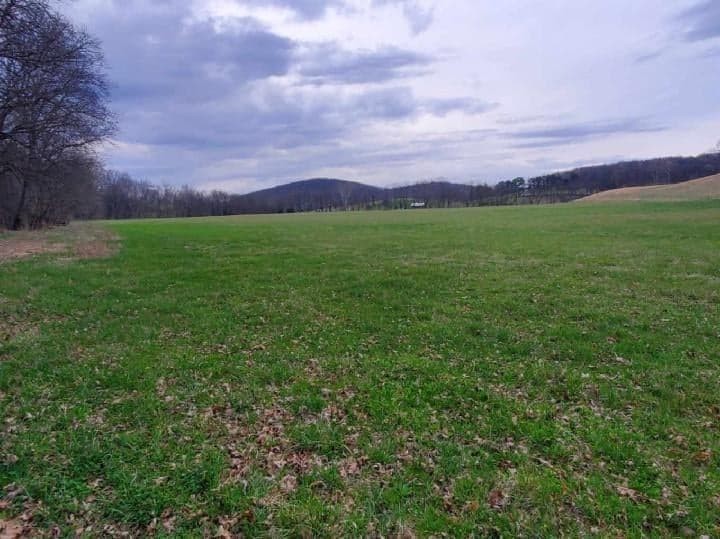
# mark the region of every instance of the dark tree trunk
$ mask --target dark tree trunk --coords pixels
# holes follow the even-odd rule
[[[19,230],[22,226],[22,212],[24,208],[27,191],[27,182],[23,179],[21,182],[21,190],[20,197],[18,203],[12,222],[12,230]]]

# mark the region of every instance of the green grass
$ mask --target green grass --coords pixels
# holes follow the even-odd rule
[[[30,512],[34,528],[92,535],[117,531],[193,536],[224,531],[252,536],[480,535],[521,536],[663,536],[720,534],[720,201],[698,203],[595,205],[301,215],[122,222],[107,224],[122,240],[114,257],[60,262],[52,254],[0,265],[0,315],[6,336],[0,347],[0,486],[6,489],[0,519]]]

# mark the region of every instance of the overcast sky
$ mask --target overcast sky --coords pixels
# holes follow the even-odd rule
[[[380,185],[394,185],[441,177],[454,181],[494,182],[520,175],[527,176],[587,164],[666,155],[694,155],[710,149],[720,138],[720,0],[295,0],[78,0],[64,7],[70,17],[102,40],[121,128],[115,140],[103,153],[108,165],[154,182],[240,192],[310,177],[336,177]]]

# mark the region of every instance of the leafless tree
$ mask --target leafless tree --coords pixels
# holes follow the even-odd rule
[[[0,180],[4,185],[2,191],[11,194],[11,203],[5,203],[3,219],[8,227],[40,226],[64,219],[59,216],[70,208],[57,207],[63,198],[57,196],[58,187],[68,188],[71,179],[65,176],[82,161],[87,161],[94,147],[109,136],[115,128],[114,118],[108,107],[108,86],[103,67],[103,58],[99,43],[85,32],[76,28],[66,19],[52,10],[46,0],[0,0]]]

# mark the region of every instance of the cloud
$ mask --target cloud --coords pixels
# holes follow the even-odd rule
[[[291,67],[296,45],[292,40],[269,31],[256,20],[248,18],[236,19],[219,27],[211,20],[187,22],[184,11],[169,3],[162,10],[157,3],[151,10],[141,8],[136,12],[126,8],[100,15],[95,22],[95,30],[101,34],[114,88],[113,99],[124,109],[138,107],[140,103],[169,100],[188,105],[216,100],[226,96],[239,86],[269,77],[285,75]]]
[[[718,46],[706,50],[702,52],[699,56],[700,58],[709,59],[713,58],[720,56],[720,46]]]
[[[390,46],[381,47],[375,50],[348,51],[340,48],[335,44],[325,44],[312,47],[305,54],[301,60],[299,72],[302,77],[315,84],[357,84],[386,82],[394,79],[419,76],[427,72],[428,66],[433,62],[433,58],[427,55]]]
[[[259,90],[261,105],[256,98],[236,96],[232,107],[229,103],[217,107],[197,109],[178,115],[172,122],[143,129],[152,137],[145,142],[161,144],[174,144],[191,147],[227,148],[239,155],[250,155],[262,148],[279,148],[290,150],[305,147],[319,147],[353,139],[353,134],[378,124],[390,129],[394,123],[414,121],[422,114],[440,118],[452,112],[478,114],[491,110],[495,106],[472,98],[440,100],[418,98],[410,87],[390,87],[365,90],[349,95],[334,89],[319,94],[291,88],[273,87]],[[185,135],[179,136],[183,125],[197,125]],[[237,118],[238,122],[228,122],[233,118]]]
[[[684,38],[689,41],[700,41],[720,37],[720,3],[716,0],[704,0],[681,13],[678,18],[679,22],[684,26]]]
[[[373,5],[377,6],[390,5],[400,6],[411,30],[415,36],[428,30],[434,21],[434,8],[430,7],[423,7],[418,0],[373,0]]]
[[[412,32],[417,35],[429,29],[434,20],[434,10],[430,8],[423,8],[416,2],[405,1],[403,7],[404,14],[408,21]]]
[[[441,116],[453,111],[481,111],[488,105],[473,99],[445,100],[424,100],[417,98],[409,87],[392,87],[363,90],[349,95],[333,87],[320,91],[269,83],[258,83],[235,94],[228,100],[177,109],[174,102],[165,103],[151,113],[140,110],[133,110],[128,117],[126,133],[134,142],[142,144],[231,152],[237,156],[252,156],[255,152],[269,148],[293,149],[326,145],[351,138],[353,133],[379,121],[388,126],[392,123],[410,120],[422,113]]]
[[[437,98],[424,101],[424,110],[429,113],[436,116],[445,116],[450,113],[455,112],[463,112],[471,115],[484,113],[492,110],[498,107],[499,103],[490,103],[479,99],[467,97],[462,97],[458,98]]]
[[[246,159],[271,149],[286,151],[332,145],[337,141],[351,138],[355,132],[375,123],[390,124],[414,119],[423,114],[442,116],[454,111],[480,112],[487,106],[477,99],[418,99],[412,87],[387,84],[426,72],[434,59],[424,54],[393,46],[383,46],[368,50],[345,50],[335,43],[308,44],[282,36],[254,18],[199,19],[192,17],[186,3],[172,0],[150,4],[140,2],[108,11],[98,11],[93,19],[94,30],[102,35],[112,78],[115,82],[114,99],[123,128],[121,145],[112,152],[114,156],[130,160],[131,154],[121,148],[145,148],[144,153],[134,155],[139,159],[168,154],[169,150],[204,161],[224,156]],[[309,16],[322,11],[330,2],[293,4]],[[173,168],[158,166],[152,173]]]
[[[565,144],[581,142],[592,138],[631,133],[652,133],[666,130],[666,127],[650,123],[644,118],[627,118],[626,119],[557,125],[512,132],[506,135],[511,139],[526,140],[530,141],[514,144],[515,148],[538,148],[555,146]]]
[[[342,7],[345,3],[341,0],[243,0],[239,3],[255,6],[269,6],[278,7],[290,10],[294,12],[302,19],[313,20],[322,18],[330,7]]]
[[[662,56],[667,52],[667,48],[662,48],[657,50],[639,55],[634,59],[635,63],[640,64],[650,62]]]

